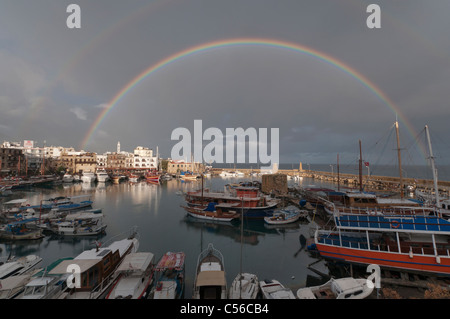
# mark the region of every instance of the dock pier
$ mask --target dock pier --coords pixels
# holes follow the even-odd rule
[[[338,184],[339,183],[344,188],[359,188],[359,174],[339,173],[340,174],[330,172],[309,170],[289,169],[279,169],[277,173],[280,174],[285,174],[292,177],[297,176],[305,178],[310,178],[315,180]],[[362,181],[365,190],[373,190],[398,191],[400,187],[400,178],[392,176],[364,175],[362,177]],[[434,190],[434,184],[432,179],[425,179],[407,178],[403,177],[403,183],[405,186],[409,186],[423,190]],[[450,181],[438,181],[439,192],[450,195]],[[260,169],[238,169],[247,176],[253,172],[260,173]],[[213,174],[220,174],[226,168],[213,168]]]

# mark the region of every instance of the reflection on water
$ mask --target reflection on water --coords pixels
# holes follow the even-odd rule
[[[229,284],[240,270],[241,233],[240,222],[218,223],[203,221],[187,216],[183,208],[184,198],[176,194],[201,188],[201,182],[185,182],[174,179],[158,185],[148,184],[144,182],[136,183],[123,182],[119,184],[111,183],[60,185],[50,189],[38,188],[31,190],[14,191],[12,196],[1,198],[2,202],[17,198],[27,198],[31,205],[38,204],[43,200],[57,196],[89,195],[94,202],[93,208],[102,208],[107,226],[106,234],[99,237],[70,237],[48,236],[38,241],[16,242],[12,243],[0,242],[1,256],[13,255],[18,256],[36,254],[43,258],[42,266],[46,266],[58,258],[67,257],[74,257],[84,250],[93,248],[95,240],[103,242],[116,235],[130,230],[136,224],[140,235],[140,251],[150,251],[159,259],[166,251],[182,251],[186,253],[186,298],[191,297],[195,269],[199,253],[211,242],[224,254],[227,279]],[[306,251],[301,247],[300,236],[309,237],[309,226],[305,221],[283,226],[268,226],[261,220],[245,220],[243,225],[242,248],[242,271],[256,273],[260,279],[276,279],[293,289],[304,286],[308,275],[315,275],[306,267],[316,260],[308,255]],[[237,183],[238,179],[209,178],[204,180],[204,188],[221,191],[227,183]],[[308,185],[312,181],[304,180],[299,182]]]

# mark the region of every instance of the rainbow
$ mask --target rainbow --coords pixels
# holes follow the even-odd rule
[[[81,143],[80,149],[84,149],[93,135],[109,112],[119,103],[121,99],[144,79],[154,73],[172,63],[196,54],[213,49],[241,46],[255,46],[281,48],[310,56],[335,67],[349,75],[359,82],[375,95],[382,102],[388,106],[407,128],[413,137],[417,135],[411,124],[398,108],[377,86],[361,73],[340,61],[322,52],[296,43],[264,38],[234,38],[210,42],[194,46],[176,53],[161,60],[157,63],[152,65],[136,76],[117,92],[113,98],[108,103],[92,124]],[[427,154],[423,146],[422,146],[424,154]]]

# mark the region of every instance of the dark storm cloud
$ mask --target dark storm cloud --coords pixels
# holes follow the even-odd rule
[[[169,56],[193,46],[223,39],[240,38],[267,38],[292,42],[323,52],[356,70],[372,82],[394,102],[394,108],[419,132],[426,123],[439,135],[448,135],[450,71],[448,1],[411,1],[405,2],[377,1],[381,8],[381,30],[368,29],[366,23],[368,2],[354,1],[237,1],[163,0],[150,2],[134,1],[75,1],[82,9],[82,29],[70,30],[65,27],[67,1],[2,1],[0,16],[0,68],[11,72],[0,72],[0,136],[5,139],[47,140],[47,144],[78,146],[102,109],[121,89],[142,71]],[[311,56],[275,48],[234,47],[190,56],[165,67],[142,81],[125,95],[106,117],[88,144],[90,150],[101,152],[114,149],[119,139],[125,150],[132,150],[137,144],[159,149],[165,157],[170,156],[170,151],[175,142],[170,140],[170,133],[177,127],[193,128],[193,119],[202,119],[205,127],[217,127],[223,130],[227,127],[276,127],[280,129],[280,162],[335,162],[336,153],[356,153],[358,138],[371,145],[395,122],[395,112],[369,89],[343,70]],[[414,138],[402,122],[402,135],[407,145]]]

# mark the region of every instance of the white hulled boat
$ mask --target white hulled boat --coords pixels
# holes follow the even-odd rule
[[[110,180],[111,179],[110,177],[105,170],[97,170],[97,181],[100,182],[106,182]]]
[[[154,253],[138,252],[136,253],[131,253],[127,255],[116,271],[116,280],[110,292],[107,294],[106,299],[143,299],[147,297],[149,293],[150,287],[153,281],[154,267]]]
[[[322,285],[310,287],[302,288],[298,289],[296,294],[298,299],[363,299],[369,296],[373,292],[373,287],[370,288],[367,284],[367,279],[357,279],[350,277],[345,278],[336,279],[332,278],[329,281]]]
[[[78,267],[80,279],[78,283],[74,283],[73,287],[67,287],[58,299],[96,299],[104,297],[111,287],[116,278],[114,275],[117,268],[128,254],[137,252],[139,244],[135,228],[132,234],[125,239],[113,241],[114,237],[110,239],[111,244],[109,246],[97,245],[97,247],[83,252],[72,260],[64,261],[49,272],[50,275],[61,274],[67,274],[68,267]],[[96,276],[91,275],[96,273]]]
[[[220,251],[214,248],[210,242],[207,249],[200,254],[198,258],[196,273],[194,284],[193,299],[226,299],[226,295],[227,287],[225,274],[224,261],[223,257]]]
[[[96,175],[92,172],[83,172],[83,173],[81,177],[81,181],[85,183],[92,183],[96,181]]]
[[[285,288],[279,281],[273,279],[271,280],[266,280],[260,281],[260,288],[262,292],[264,300],[265,299],[296,299],[294,294],[293,293],[289,288]]]

